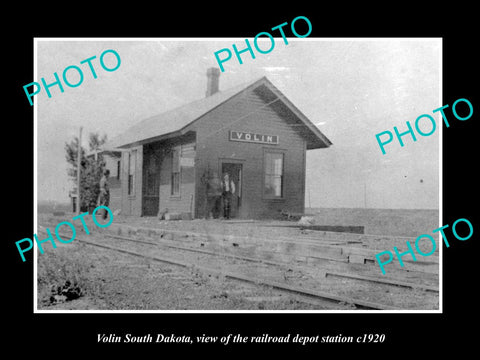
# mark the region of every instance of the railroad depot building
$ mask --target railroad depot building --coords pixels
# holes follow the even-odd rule
[[[165,213],[180,213],[192,218],[203,218],[209,215],[207,182],[216,174],[220,180],[227,171],[235,185],[236,190],[231,207],[231,217],[253,219],[278,217],[282,212],[304,213],[306,158],[306,150],[329,147],[331,143],[305,115],[298,109],[265,77],[224,91],[219,91],[219,69],[213,68],[207,70],[207,90],[205,98],[141,121],[113,140],[110,145],[122,151],[120,180],[121,184],[121,213],[125,215],[142,216],[155,216]]]

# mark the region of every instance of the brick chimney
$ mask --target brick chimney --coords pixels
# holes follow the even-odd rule
[[[219,91],[219,82],[220,70],[217,68],[211,68],[207,69],[207,86],[206,97],[210,96],[214,94]]]

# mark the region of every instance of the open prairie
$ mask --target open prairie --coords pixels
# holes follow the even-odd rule
[[[364,234],[385,235],[402,236],[415,237],[422,234],[429,234],[435,229],[441,226],[439,219],[439,210],[429,209],[381,209],[359,208],[307,208],[305,213],[314,216],[315,225],[338,226],[364,226]]]

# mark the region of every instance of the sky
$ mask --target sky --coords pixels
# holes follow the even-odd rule
[[[441,125],[440,115],[431,111],[441,106],[441,68],[442,44],[439,38],[414,39],[410,38],[349,39],[289,38],[287,46],[281,38],[275,38],[275,46],[269,54],[261,54],[254,49],[256,58],[252,59],[248,52],[242,55],[243,65],[233,58],[223,64],[225,71],[220,74],[220,91],[265,76],[330,139],[333,144],[328,149],[307,150],[306,207],[345,207],[439,209],[439,168]],[[55,71],[61,79],[64,68],[73,65],[80,67],[85,78],[77,88],[64,85],[63,94],[57,86],[50,87],[51,98],[42,90],[35,98],[37,145],[37,199],[69,202],[68,193],[73,185],[67,175],[64,145],[78,135],[79,127],[83,128],[82,145],[88,148],[88,133],[99,132],[111,139],[141,120],[204,97],[207,79],[206,69],[218,66],[213,53],[236,44],[238,49],[245,48],[245,39],[113,39],[36,39],[36,71],[33,81],[53,83]],[[403,137],[405,146],[401,147],[396,139],[385,147],[386,155],[382,154],[374,135],[397,126],[400,132],[407,130],[406,120],[413,125],[421,114],[430,114],[436,121],[438,129],[430,136],[418,136],[415,143],[409,135]],[[109,49],[115,50],[122,60],[118,70],[107,72],[100,66],[100,54]],[[96,55],[92,62],[98,78],[94,79],[88,65],[79,62]],[[113,67],[117,62],[111,53],[104,56],[106,66]],[[419,126],[425,134],[433,126],[423,119]],[[68,78],[73,84],[79,80],[75,70],[69,70]],[[268,49],[271,44],[259,42],[261,49]]]

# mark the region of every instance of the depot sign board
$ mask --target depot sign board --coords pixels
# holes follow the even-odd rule
[[[229,136],[229,140],[232,141],[247,142],[254,143],[271,144],[275,145],[279,143],[279,139],[278,135],[269,135],[259,134],[248,132],[234,131],[230,131]]]

